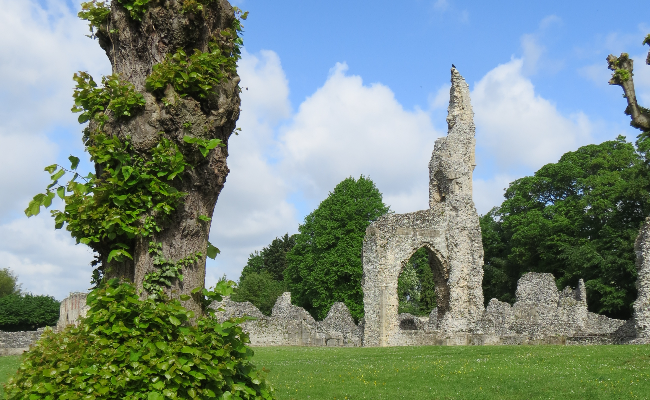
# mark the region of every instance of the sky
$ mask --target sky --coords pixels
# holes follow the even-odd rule
[[[374,1],[232,0],[232,4],[251,12],[245,26],[243,56],[239,64],[242,90],[242,110],[238,125],[243,131],[230,139],[228,164],[231,171],[215,209],[209,240],[222,250],[216,260],[208,260],[206,284],[214,284],[223,274],[236,281],[250,253],[269,244],[275,237],[298,232],[299,225],[342,179],[363,175],[372,179],[393,211],[403,213],[428,208],[428,165],[435,139],[445,135],[452,62],[470,85],[476,125],[477,165],[474,174],[474,202],[481,215],[502,202],[504,189],[514,180],[531,174],[547,163],[556,162],[563,153],[624,135],[633,142],[639,132],[630,127],[621,88],[608,85],[607,55],[628,52],[635,61],[635,85],[641,105],[650,105],[650,67],[644,64],[649,47],[640,45],[650,30],[647,1],[628,1],[623,8],[604,1],[546,1],[542,2],[433,0]],[[32,196],[44,190],[50,177],[42,168],[74,154],[82,158],[81,168],[91,168],[81,142],[82,128],[71,111],[74,72],[87,70],[99,82],[101,75],[111,74],[110,63],[96,41],[89,38],[87,24],[76,17],[80,3],[63,0],[0,0],[0,227],[0,268],[10,268],[18,277],[24,291],[63,299],[71,292],[89,289],[92,254],[84,245],[77,245],[66,230],[56,230],[48,211],[28,219],[23,212]]]

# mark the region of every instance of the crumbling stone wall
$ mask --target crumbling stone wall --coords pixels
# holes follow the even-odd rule
[[[86,304],[86,300],[88,293],[82,292],[71,292],[69,296],[62,301],[60,305],[60,314],[56,329],[62,329],[71,324],[77,325],[80,319],[86,316],[86,314],[89,308]]]
[[[30,346],[40,338],[45,329],[46,328],[40,328],[35,331],[22,331],[12,332],[0,331],[0,356],[13,355],[19,355],[26,351],[28,351]]]
[[[633,305],[634,312],[633,316],[636,333],[639,342],[650,343],[650,216],[646,220],[640,231],[635,243],[637,275],[637,299]]]
[[[429,261],[433,274],[438,305],[436,318],[439,329],[452,333],[469,331],[481,317],[483,310],[482,278],[483,252],[479,219],[472,198],[472,173],[475,166],[475,129],[468,85],[456,69],[452,68],[450,98],[447,121],[448,125],[448,136],[437,139],[429,167],[430,174],[429,191],[429,209],[407,214],[390,214],[382,217],[368,227],[363,246],[363,280],[365,320],[364,333],[364,346],[377,346],[398,345],[402,343],[397,312],[398,305],[397,282],[404,265],[415,251],[422,247],[428,248]]]
[[[546,273],[527,273],[520,278],[517,286],[516,301],[513,305],[492,299],[473,328],[465,332],[449,332],[437,325],[434,312],[428,318],[416,317],[409,314],[398,315],[399,330],[394,336],[393,345],[486,345],[509,344],[602,344],[629,342],[634,336],[634,332],[629,329],[629,322],[613,319],[589,312],[587,308],[585,285],[581,279],[575,289],[568,287],[561,292],[557,289],[553,275]]]
[[[361,346],[361,328],[356,325],[347,307],[342,303],[338,302],[333,305],[324,321],[316,321],[305,309],[291,304],[291,296],[290,292],[285,292],[275,303],[270,317],[264,315],[253,305],[249,302],[240,303],[231,301],[229,297],[225,297],[221,302],[214,302],[211,307],[218,310],[216,314],[219,321],[222,322],[230,318],[246,316],[254,317],[256,319],[242,323],[242,327],[250,336],[252,346],[322,346],[355,347]]]

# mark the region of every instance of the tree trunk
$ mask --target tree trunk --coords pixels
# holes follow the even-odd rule
[[[187,193],[170,218],[159,225],[164,229],[151,237],[135,238],[131,245],[132,261],[106,263],[108,254],[99,254],[107,277],[117,276],[133,281],[138,289],[142,289],[146,274],[157,270],[150,249],[150,242],[161,243],[164,258],[173,262],[201,252],[200,260],[182,270],[183,280],[174,279],[171,287],[164,290],[168,296],[177,298],[205,285],[205,265],[210,223],[198,219],[199,215],[212,218],[214,208],[229,171],[226,161],[228,153],[228,140],[234,130],[239,114],[239,77],[235,74],[227,75],[206,99],[197,100],[189,96],[179,97],[171,86],[166,88],[164,102],[145,90],[145,80],[152,72],[152,67],[162,62],[167,54],[172,54],[182,48],[189,56],[194,50],[207,51],[209,41],[220,37],[218,32],[232,27],[235,17],[233,9],[226,0],[215,0],[203,6],[203,12],[181,13],[182,0],[161,0],[152,2],[140,21],[134,20],[118,1],[113,0],[106,30],[101,28],[97,34],[100,44],[111,61],[113,73],[120,74],[120,78],[131,82],[146,99],[145,109],[126,121],[110,119],[103,129],[108,135],[117,135],[121,140],[130,137],[135,152],[146,156],[159,142],[161,135],[175,143],[193,168],[188,168],[172,183],[177,189]],[[213,148],[205,158],[193,146],[182,141],[185,135],[206,139],[220,139],[225,146]],[[194,296],[191,300],[185,301],[184,306],[199,315],[203,312],[198,297]]]

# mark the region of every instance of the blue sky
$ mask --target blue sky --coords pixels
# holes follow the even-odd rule
[[[611,139],[622,133],[632,141],[638,132],[630,128],[621,89],[607,85],[606,55],[627,52],[635,59],[635,83],[641,104],[650,105],[650,69],[644,62],[648,49],[640,44],[650,29],[647,2],[627,1],[624,8],[605,1],[486,2],[445,0],[388,2],[233,0],[233,4],[251,12],[245,24],[245,51],[239,67],[243,87],[240,126],[244,132],[231,140],[229,163],[231,171],[216,208],[211,239],[223,253],[207,267],[208,284],[224,274],[236,280],[249,254],[284,233],[295,233],[304,216],[313,210],[342,179],[363,174],[373,179],[393,210],[406,213],[427,207],[427,166],[435,139],[446,133],[445,119],[452,62],[470,84],[477,128],[477,165],[474,176],[475,202],[480,214],[499,204],[507,184],[583,145]],[[66,159],[69,154],[82,155],[81,128],[70,111],[74,71],[87,70],[97,79],[110,71],[110,64],[96,42],[85,37],[87,26],[76,18],[78,3],[59,0],[0,0],[0,150],[0,261],[17,274],[25,290],[62,299],[68,292],[85,290],[89,283],[91,254],[81,246],[75,246],[65,231],[55,231],[47,213],[28,220],[22,213],[30,197],[44,188],[48,178],[42,167]]]

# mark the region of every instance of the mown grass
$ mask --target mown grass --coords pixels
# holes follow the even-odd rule
[[[624,399],[650,399],[650,346],[486,346],[363,348],[327,348],[281,347],[255,348],[254,363],[270,371],[269,376],[275,387],[280,400],[355,399]],[[0,383],[5,383],[17,370],[22,356],[0,357]],[[4,398],[4,392],[0,387],[0,399]]]
[[[301,399],[539,399],[650,399],[650,346],[484,346],[369,348],[326,348],[280,347],[255,348],[254,361],[258,367],[267,368],[280,400]]]
[[[0,399],[5,399],[4,388],[2,384],[6,383],[9,378],[15,374],[18,369],[21,362],[22,356],[18,355],[13,356],[0,356]]]

